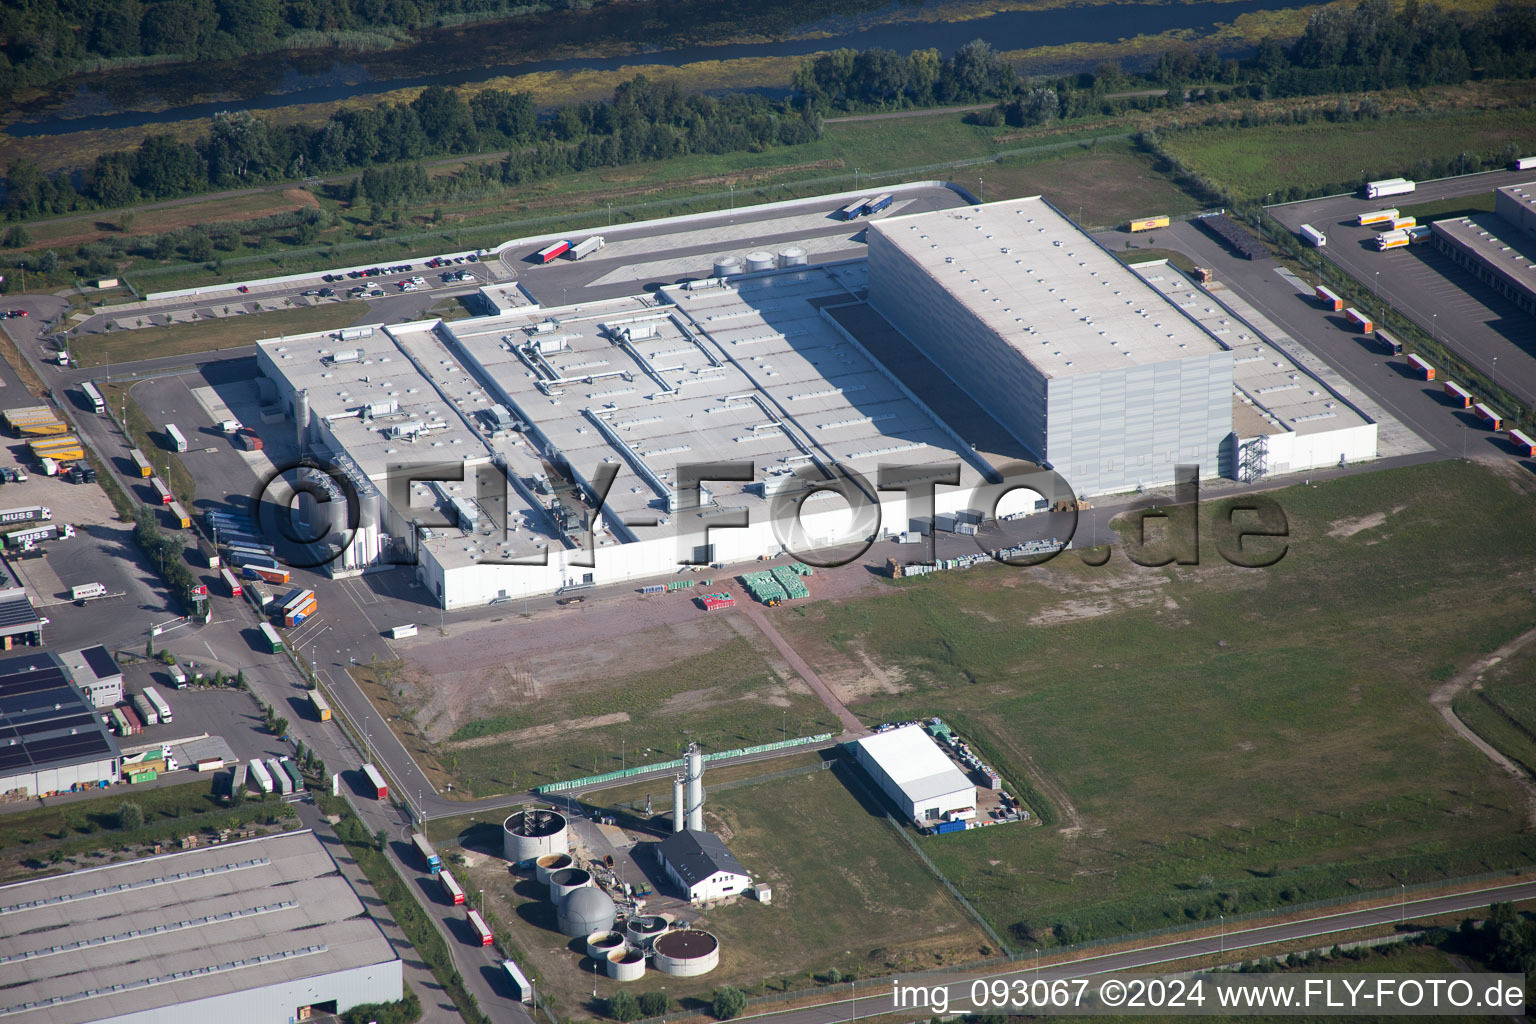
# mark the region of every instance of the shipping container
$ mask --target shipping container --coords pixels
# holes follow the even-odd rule
[[[168,703],[153,686],[144,686],[143,694],[154,707],[162,723],[169,724],[173,723],[172,710]]]
[[[148,478],[153,476],[153,468],[143,453],[140,449],[135,448],[130,450],[130,458],[138,473],[141,478]]]
[[[1345,314],[1350,323],[1359,328],[1362,333],[1371,333],[1374,329],[1373,321],[1366,315],[1352,307],[1345,310]]]
[[[1379,328],[1375,331],[1378,340],[1383,346],[1388,354],[1393,355],[1401,355],[1403,351],[1403,347],[1402,342],[1389,332]]]
[[[305,790],[305,785],[302,774],[296,762],[287,757],[278,760],[279,767],[285,771],[290,781],[293,792],[301,792]]]
[[[1130,232],[1135,233],[1170,226],[1170,217],[1166,215],[1161,215],[1131,221],[1129,226]]]
[[[138,735],[142,733],[144,728],[144,724],[140,716],[131,704],[121,705],[120,712],[127,720],[129,725],[129,735]]]
[[[414,624],[405,624],[392,627],[389,632],[390,639],[398,640],[411,637],[418,635],[418,627]]]
[[[151,478],[151,485],[156,496],[160,504],[168,506],[175,501],[175,496],[165,484],[157,478]]]
[[[1325,308],[1338,312],[1344,310],[1344,301],[1340,296],[1330,289],[1319,284],[1315,289],[1315,297],[1324,304]]]
[[[1521,170],[1536,169],[1536,156],[1518,158],[1511,163],[1510,170]]]
[[[369,785],[373,788],[375,798],[381,800],[387,799],[388,795],[387,785],[383,777],[372,763],[362,765],[362,771]]]
[[[466,901],[464,892],[448,870],[442,870],[438,876],[446,899],[453,905],[464,905]]]
[[[1503,429],[1503,421],[1502,416],[1485,404],[1480,403],[1473,405],[1473,411],[1494,431],[1499,431]]]
[[[1453,402],[1458,403],[1458,407],[1464,409],[1471,408],[1474,403],[1474,396],[1460,385],[1447,379],[1443,385],[1444,392]]]
[[[1436,371],[1434,367],[1426,361],[1415,354],[1410,354],[1407,358],[1408,363],[1415,369],[1421,378],[1428,381],[1436,379]]]
[[[1299,234],[1302,240],[1315,247],[1324,247],[1327,243],[1326,235],[1309,224],[1303,224],[1299,229]]]
[[[535,253],[534,258],[538,263],[548,264],[570,249],[570,242],[562,240],[553,243]]]
[[[268,758],[265,763],[277,790],[283,796],[291,795],[293,791],[293,784],[291,778],[278,760],[274,758]]]
[[[279,653],[283,651],[283,642],[281,637],[270,623],[262,622],[259,626],[259,630],[271,653]]]
[[[1527,458],[1536,457],[1536,442],[1519,429],[1510,429],[1509,434],[1509,439],[1516,447],[1520,455]]]
[[[1391,178],[1367,183],[1365,191],[1366,198],[1378,198],[1388,196],[1412,193],[1416,188],[1415,182],[1402,178]]]
[[[483,947],[491,946],[494,941],[494,936],[478,912],[470,909],[467,916],[468,921],[473,932],[478,938],[479,945]]]
[[[191,518],[185,509],[179,502],[173,501],[168,507],[172,523],[180,529],[190,529],[191,525]]]
[[[411,839],[412,843],[415,847],[423,860],[426,870],[435,875],[442,869],[441,859],[424,834],[420,833],[413,833]]]
[[[571,260],[578,261],[602,248],[605,243],[604,237],[593,235],[570,247],[567,255]]]
[[[882,211],[888,208],[892,205],[894,198],[892,194],[883,194],[869,201],[866,210],[866,215],[872,215]]]
[[[105,412],[105,402],[103,396],[94,384],[88,381],[83,383],[81,389],[88,405],[94,413],[100,414]]]
[[[188,442],[179,429],[174,423],[164,424],[164,431],[170,443],[171,450],[180,453],[188,451]]]
[[[230,569],[226,568],[220,570],[220,577],[229,592],[229,596],[234,597],[240,597],[243,593],[243,587],[241,583]]]
[[[1369,226],[1387,223],[1395,220],[1399,215],[1399,211],[1395,209],[1385,209],[1360,214],[1358,220],[1359,226]]]
[[[116,734],[123,737],[130,735],[130,726],[126,718],[119,708],[112,708],[110,714],[113,725],[113,729]]]
[[[330,721],[332,716],[332,710],[326,698],[317,690],[309,690],[310,701],[319,721],[324,722]]]
[[[159,724],[159,717],[154,705],[141,693],[132,696],[132,705],[143,723],[147,726],[154,726]]]
[[[274,569],[267,566],[248,565],[242,568],[242,578],[258,580],[273,584],[284,585],[289,584],[291,577],[289,571],[281,568]]]
[[[840,212],[841,219],[848,221],[856,219],[865,212],[869,200],[865,198],[856,201],[844,207]]]
[[[503,960],[502,966],[514,998],[518,1001],[525,1004],[531,1003],[533,999],[533,988],[531,984],[514,962],[510,960]]]
[[[273,779],[262,759],[253,757],[249,762],[249,774],[255,781],[259,789],[265,794],[273,793],[275,788]]]
[[[242,427],[235,434],[235,441],[242,449],[250,451],[259,451],[264,449],[264,442],[254,430],[248,427]]]

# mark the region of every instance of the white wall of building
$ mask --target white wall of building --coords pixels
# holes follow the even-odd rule
[[[1267,472],[1271,474],[1302,471],[1339,465],[1341,458],[1350,463],[1375,458],[1377,454],[1377,426],[1374,422],[1332,431],[1301,434],[1290,432],[1279,432],[1267,435]],[[1254,439],[1248,438],[1239,442],[1244,444]]]
[[[137,1012],[102,1018],[100,1024],[208,1024],[211,1020],[223,1024],[284,1024],[294,1018],[299,1008],[335,1000],[339,1014],[361,1004],[397,1001],[403,997],[402,961],[395,961],[341,971],[314,978],[281,983]]]
[[[0,777],[0,793],[21,790],[33,795],[54,792],[69,791],[73,785],[93,785],[103,781],[114,783],[118,781],[118,764],[114,757],[75,765],[67,766],[36,772],[28,772]]]
[[[720,871],[692,886],[688,886],[682,877],[667,862],[665,866],[668,874],[679,887],[687,891],[689,902],[698,903],[721,899],[744,892],[751,884],[748,876],[726,871]]]

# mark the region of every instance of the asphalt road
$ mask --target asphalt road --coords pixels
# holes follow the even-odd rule
[[[1532,181],[1536,171],[1485,172],[1419,184],[1414,193],[1378,199],[1364,199],[1357,195],[1331,197],[1269,207],[1270,214],[1294,231],[1306,222],[1328,235],[1328,245],[1315,252],[1343,269],[1380,298],[1452,348],[1472,366],[1485,373],[1529,405],[1536,405],[1536,320],[1440,252],[1432,243],[1380,252],[1375,248],[1376,227],[1363,228],[1354,223],[1362,212],[1387,208],[1404,208],[1430,201],[1488,193],[1498,187]]]
[[[1023,960],[1017,968],[975,976],[984,978],[1071,979],[1113,973],[1139,971],[1185,959],[1333,934],[1344,931],[1482,908],[1493,902],[1518,901],[1536,898],[1536,882],[1523,882],[1449,895],[1407,900],[1399,904],[1241,929],[1220,930],[1218,934],[1186,939],[1176,939],[1123,952],[1091,955],[1034,966]],[[829,1024],[900,1011],[919,1019],[932,1014],[894,1006],[889,978],[870,983],[867,994],[816,1006],[746,1015],[735,1019],[769,1021],[773,1024]],[[947,985],[952,1013],[969,1012],[971,979]]]

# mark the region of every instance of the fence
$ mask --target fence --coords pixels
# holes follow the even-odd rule
[[[599,785],[655,772],[681,769],[685,764],[684,759],[675,759],[667,762],[655,763],[569,780],[542,785],[535,790],[540,795]],[[704,755],[704,761],[709,762],[823,742],[831,738],[830,732],[812,736],[789,739],[738,749]]]

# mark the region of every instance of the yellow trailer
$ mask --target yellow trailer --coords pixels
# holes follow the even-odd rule
[[[1164,215],[1130,221],[1129,230],[1134,233],[1170,226],[1170,216]]]

